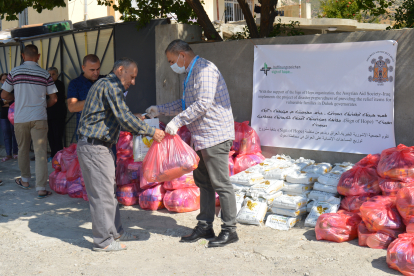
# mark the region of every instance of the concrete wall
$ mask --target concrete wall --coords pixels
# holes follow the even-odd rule
[[[223,75],[228,87],[231,99],[234,117],[236,121],[250,121],[252,108],[253,70],[254,55],[253,50],[254,44],[260,45],[287,44],[308,44],[331,43],[385,40],[398,40],[398,48],[395,77],[395,122],[396,144],[402,143],[410,146],[414,146],[414,130],[412,126],[414,119],[414,108],[412,108],[414,97],[413,89],[414,85],[414,80],[411,73],[414,69],[414,29],[401,30],[345,33],[271,38],[196,44],[191,45],[194,51],[201,56],[215,63]],[[317,151],[271,147],[263,147],[264,156],[270,156],[279,153],[288,154],[295,158],[302,157],[311,158],[317,161],[338,162],[347,161],[356,162],[365,155]],[[176,99],[180,96],[177,77],[168,66],[159,66],[157,70],[157,83],[164,85],[163,89],[157,90],[157,103],[164,103]],[[175,39],[170,35],[169,40]],[[157,50],[157,55],[162,54]]]

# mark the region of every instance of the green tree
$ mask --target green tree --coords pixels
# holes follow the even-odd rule
[[[372,22],[376,20],[376,17],[387,14],[388,13],[387,9],[394,4],[395,0],[321,0],[321,11],[319,17],[335,18],[356,19],[360,21],[365,21]]]
[[[51,10],[56,7],[65,7],[66,5],[64,0],[0,0],[0,13],[2,21],[5,17],[7,21],[15,20],[19,19],[17,15],[23,11],[28,7],[33,7],[39,14],[45,9]]]
[[[405,0],[396,10],[395,19],[395,23],[393,27],[395,29],[399,29],[407,27],[408,28],[413,28],[414,24],[414,0]]]

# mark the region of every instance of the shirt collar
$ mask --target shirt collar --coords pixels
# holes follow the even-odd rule
[[[198,55],[194,57],[187,68],[186,67],[186,72],[189,73],[189,71],[192,65],[195,61],[196,57],[198,57]]]
[[[107,75],[107,78],[111,79],[111,81],[116,82],[119,87],[120,89],[121,87],[122,92],[125,92],[126,91],[125,88],[118,77],[115,75],[116,74],[112,72]]]
[[[30,65],[34,65],[39,66],[37,62],[31,61],[25,61],[24,64]]]
[[[84,73],[82,72],[80,76],[79,76],[83,82],[89,82],[93,84],[94,82],[90,80],[85,77],[84,78]]]

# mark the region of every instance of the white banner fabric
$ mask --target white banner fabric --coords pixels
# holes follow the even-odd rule
[[[254,50],[252,125],[260,137],[261,145],[266,146],[353,153],[370,154],[379,153],[384,149],[395,146],[394,123],[394,77],[397,48],[397,41],[375,41],[329,44],[281,45],[257,45]]]

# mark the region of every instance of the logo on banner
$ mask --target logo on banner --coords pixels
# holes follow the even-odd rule
[[[393,72],[394,68],[390,65],[392,61],[388,58],[382,58],[384,57],[379,55],[378,60],[374,58],[371,59],[371,64],[372,62],[373,66],[369,66],[368,70],[373,73],[368,78],[369,82],[375,82],[379,84],[377,85],[383,85],[383,83],[388,82],[392,82],[393,80],[393,76],[389,76],[389,73]]]
[[[264,68],[263,66],[260,70],[261,72],[262,70],[267,77],[267,72],[271,70],[272,69],[268,67],[266,63],[264,63]]]

